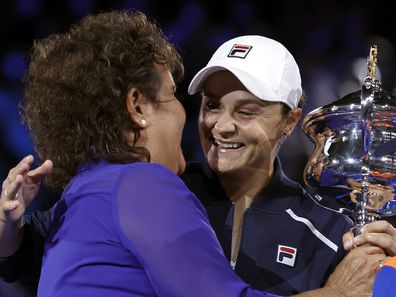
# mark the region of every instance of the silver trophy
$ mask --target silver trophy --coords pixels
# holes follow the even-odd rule
[[[379,219],[386,219],[393,221],[396,217],[396,201],[395,197],[396,183],[396,98],[381,88],[381,83],[376,79],[377,57],[377,47],[372,45],[368,59],[368,73],[360,90],[347,95],[340,99],[328,105],[316,109],[307,114],[303,121],[303,132],[315,143],[315,148],[304,170],[304,180],[308,190],[316,198],[318,202],[334,210],[348,214],[354,221],[355,225],[354,232],[359,235],[361,226]]]

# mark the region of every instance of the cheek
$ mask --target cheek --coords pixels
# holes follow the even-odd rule
[[[182,104],[178,101],[179,105],[179,111],[181,115],[182,124],[184,127],[184,125],[186,121],[186,113],[184,108]]]
[[[200,115],[198,121],[198,123],[199,135],[202,148],[205,154],[208,150],[210,146],[210,141],[211,131],[213,126],[211,127],[207,120],[207,117],[202,117],[204,116]]]
[[[199,117],[198,124],[200,132],[201,133],[211,133],[211,131],[213,128],[216,122],[216,119],[214,115],[210,115],[203,113],[201,113]]]
[[[177,115],[177,119],[175,121],[175,125],[177,129],[182,131],[185,125],[186,119],[186,114],[184,109],[180,102],[179,101],[177,106],[172,114],[174,115],[172,116]]]
[[[199,117],[198,124],[200,133],[205,133],[203,134],[211,133],[212,130],[216,122],[213,116],[210,116],[204,115]]]
[[[272,150],[273,146],[274,148],[279,138],[279,134],[276,128],[272,125],[268,123],[259,123],[261,124],[251,125],[244,127],[244,132],[245,140],[252,145],[254,145],[257,149]]]

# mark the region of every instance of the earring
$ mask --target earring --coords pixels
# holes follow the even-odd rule
[[[146,121],[143,119],[142,118],[141,123],[142,125],[146,125]]]
[[[280,144],[282,144],[286,141],[287,135],[288,137],[287,133],[283,133],[280,139]]]

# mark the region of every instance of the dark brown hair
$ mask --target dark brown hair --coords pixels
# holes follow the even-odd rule
[[[283,107],[282,105],[282,115],[285,116],[292,110],[289,106],[284,103],[282,103]],[[305,96],[303,93],[303,96],[302,94],[298,103],[297,108],[299,108],[303,109],[303,107],[305,103]]]
[[[104,13],[85,17],[81,22],[73,26],[67,33],[54,35],[34,43],[29,66],[25,79],[25,101],[22,105],[22,115],[31,132],[36,149],[41,159],[51,159],[54,163],[54,171],[47,183],[53,188],[62,190],[83,162],[95,162],[102,159],[115,163],[129,163],[137,161],[149,161],[150,155],[145,148],[133,146],[139,136],[139,128],[130,120],[125,101],[128,91],[135,86],[149,99],[155,101],[160,84],[159,76],[154,67],[155,63],[163,65],[173,73],[177,82],[183,75],[183,67],[180,56],[158,27],[141,12],[129,12],[123,11]],[[133,134],[134,143],[130,142]]]

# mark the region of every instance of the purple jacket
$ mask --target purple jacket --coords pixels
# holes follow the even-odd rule
[[[276,296],[253,290],[233,272],[209,223],[205,209],[194,195],[186,187],[182,180],[163,166],[147,163],[139,163],[124,165],[103,163],[85,167],[71,180],[61,199],[53,209],[51,226],[46,242],[38,293],[38,297],[91,297],[155,296],[168,297],[231,297]]]

